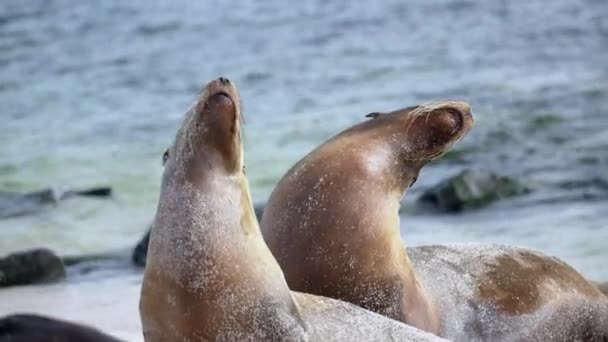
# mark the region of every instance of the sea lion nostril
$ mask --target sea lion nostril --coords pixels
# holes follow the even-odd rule
[[[221,83],[225,85],[230,83],[229,79],[222,77],[220,77],[219,80]]]
[[[459,110],[452,108],[448,108],[447,111],[451,117],[452,129],[453,133],[457,132],[458,131],[462,128],[463,124],[463,115]]]
[[[224,92],[220,92],[214,95],[216,98],[220,98],[224,100],[222,101],[228,101],[232,102],[232,98],[231,97],[228,93]]]
[[[227,92],[219,91],[208,98],[205,105],[207,109],[215,112],[220,111],[227,111],[225,110],[231,111],[235,109],[235,104],[232,98]]]

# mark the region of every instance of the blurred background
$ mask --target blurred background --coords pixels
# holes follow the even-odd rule
[[[142,237],[156,212],[163,150],[171,143],[183,115],[206,82],[221,75],[237,82],[244,104],[247,173],[255,202],[262,205],[281,175],[310,150],[348,126],[360,122],[368,112],[385,111],[445,98],[468,100],[477,120],[472,132],[450,154],[426,167],[405,199],[405,210],[401,220],[402,234],[408,245],[460,242],[496,242],[536,248],[565,260],[593,280],[608,280],[608,226],[605,219],[608,210],[608,6],[604,0],[557,0],[483,1],[447,0],[376,1],[368,4],[346,1],[317,1],[297,2],[244,0],[236,2],[172,1],[98,1],[0,1],[0,191],[27,192],[51,186],[74,188],[108,185],[114,190],[111,199],[75,197],[27,215],[0,219],[0,255],[46,246],[59,255],[91,254],[130,250]],[[20,311],[32,311],[88,322],[130,340],[140,340],[137,306],[141,269],[126,265],[76,273],[57,285],[0,288],[0,315]],[[482,208],[456,213],[409,209],[423,192],[464,170],[492,172],[520,183],[529,190],[527,194],[495,202]]]

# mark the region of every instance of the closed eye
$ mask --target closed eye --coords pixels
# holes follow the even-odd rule
[[[169,150],[166,150],[163,155],[162,160],[162,165],[164,166],[169,158]]]
[[[414,178],[411,182],[409,186],[410,187],[412,187],[415,183],[417,181],[417,177],[414,177]]]

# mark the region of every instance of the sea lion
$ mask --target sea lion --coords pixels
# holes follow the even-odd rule
[[[247,180],[243,171],[243,149],[241,141],[242,116],[239,96],[236,87],[223,77],[208,84],[193,107],[188,111],[166,158],[159,202],[151,233],[140,302],[140,311],[145,341],[385,341],[436,341],[435,336],[345,302],[290,291],[280,268],[264,242],[255,217]]]
[[[414,182],[423,166],[446,151],[469,131],[474,121],[467,103],[455,101],[444,101],[399,110],[386,114],[375,113],[366,121],[339,133],[304,157],[283,176],[270,196],[261,221],[262,232],[269,247],[281,266],[291,289],[344,300],[450,339],[465,341],[574,340],[605,337],[608,329],[608,305],[597,289],[565,263],[537,252],[521,248],[501,246],[468,246],[460,247],[430,246],[407,249],[401,240],[398,209],[401,197]]]
[[[122,342],[120,340],[101,332],[97,329],[75,323],[70,322],[33,314],[14,314],[0,318],[0,342],[45,342],[49,341],[66,342]]]

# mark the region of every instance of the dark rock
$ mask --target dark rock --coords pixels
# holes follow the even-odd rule
[[[91,188],[83,190],[70,190],[63,193],[61,199],[65,199],[69,197],[76,196],[99,197],[109,197],[112,195],[112,191],[111,187],[103,186],[105,187],[101,187]]]
[[[146,263],[147,253],[150,236],[150,229],[138,243],[134,249],[132,256],[132,260],[134,264],[138,266],[145,267]]]
[[[73,190],[63,191],[53,188],[44,189],[27,193],[7,192],[0,192],[0,218],[5,218],[25,215],[34,213],[49,205],[56,204],[60,201],[75,196],[102,197],[111,196],[111,187],[99,187],[82,190]]]
[[[45,342],[49,341],[68,342],[118,342],[122,341],[101,332],[94,328],[70,322],[32,314],[13,314],[0,319],[0,341],[5,342]]]
[[[66,267],[76,266],[76,265],[84,263],[88,263],[103,262],[108,260],[112,260],[122,257],[116,254],[110,253],[105,253],[103,254],[97,254],[75,255],[70,255],[62,257],[63,262]]]
[[[441,182],[430,189],[424,192],[419,201],[431,204],[441,210],[449,212],[458,212],[468,209],[484,207],[500,199],[521,195],[529,193],[531,189],[525,185],[514,179],[489,172],[466,170],[457,175]]]
[[[60,200],[60,194],[51,188],[42,190],[24,194],[11,192],[0,192],[0,218],[4,218],[25,215],[33,213],[39,210],[46,205],[55,204]]]
[[[541,115],[535,116],[529,121],[528,128],[533,131],[550,127],[560,123],[564,121],[562,117],[556,114],[551,113],[547,113]]]
[[[54,282],[65,278],[66,272],[64,265],[61,259],[51,251],[47,249],[37,249],[29,251],[14,253],[0,259],[0,287],[4,287],[18,285],[23,285]]]
[[[596,188],[600,190],[608,191],[608,179],[605,179],[600,176],[593,177],[589,177],[582,179],[570,180],[566,180],[557,184],[560,188],[568,190],[584,188]]]
[[[97,254],[80,255],[72,256],[65,256],[62,258],[68,272],[68,277],[85,275],[102,269],[106,271],[122,269],[128,268],[131,264],[128,255],[128,251],[117,251],[115,252],[109,252]]]

